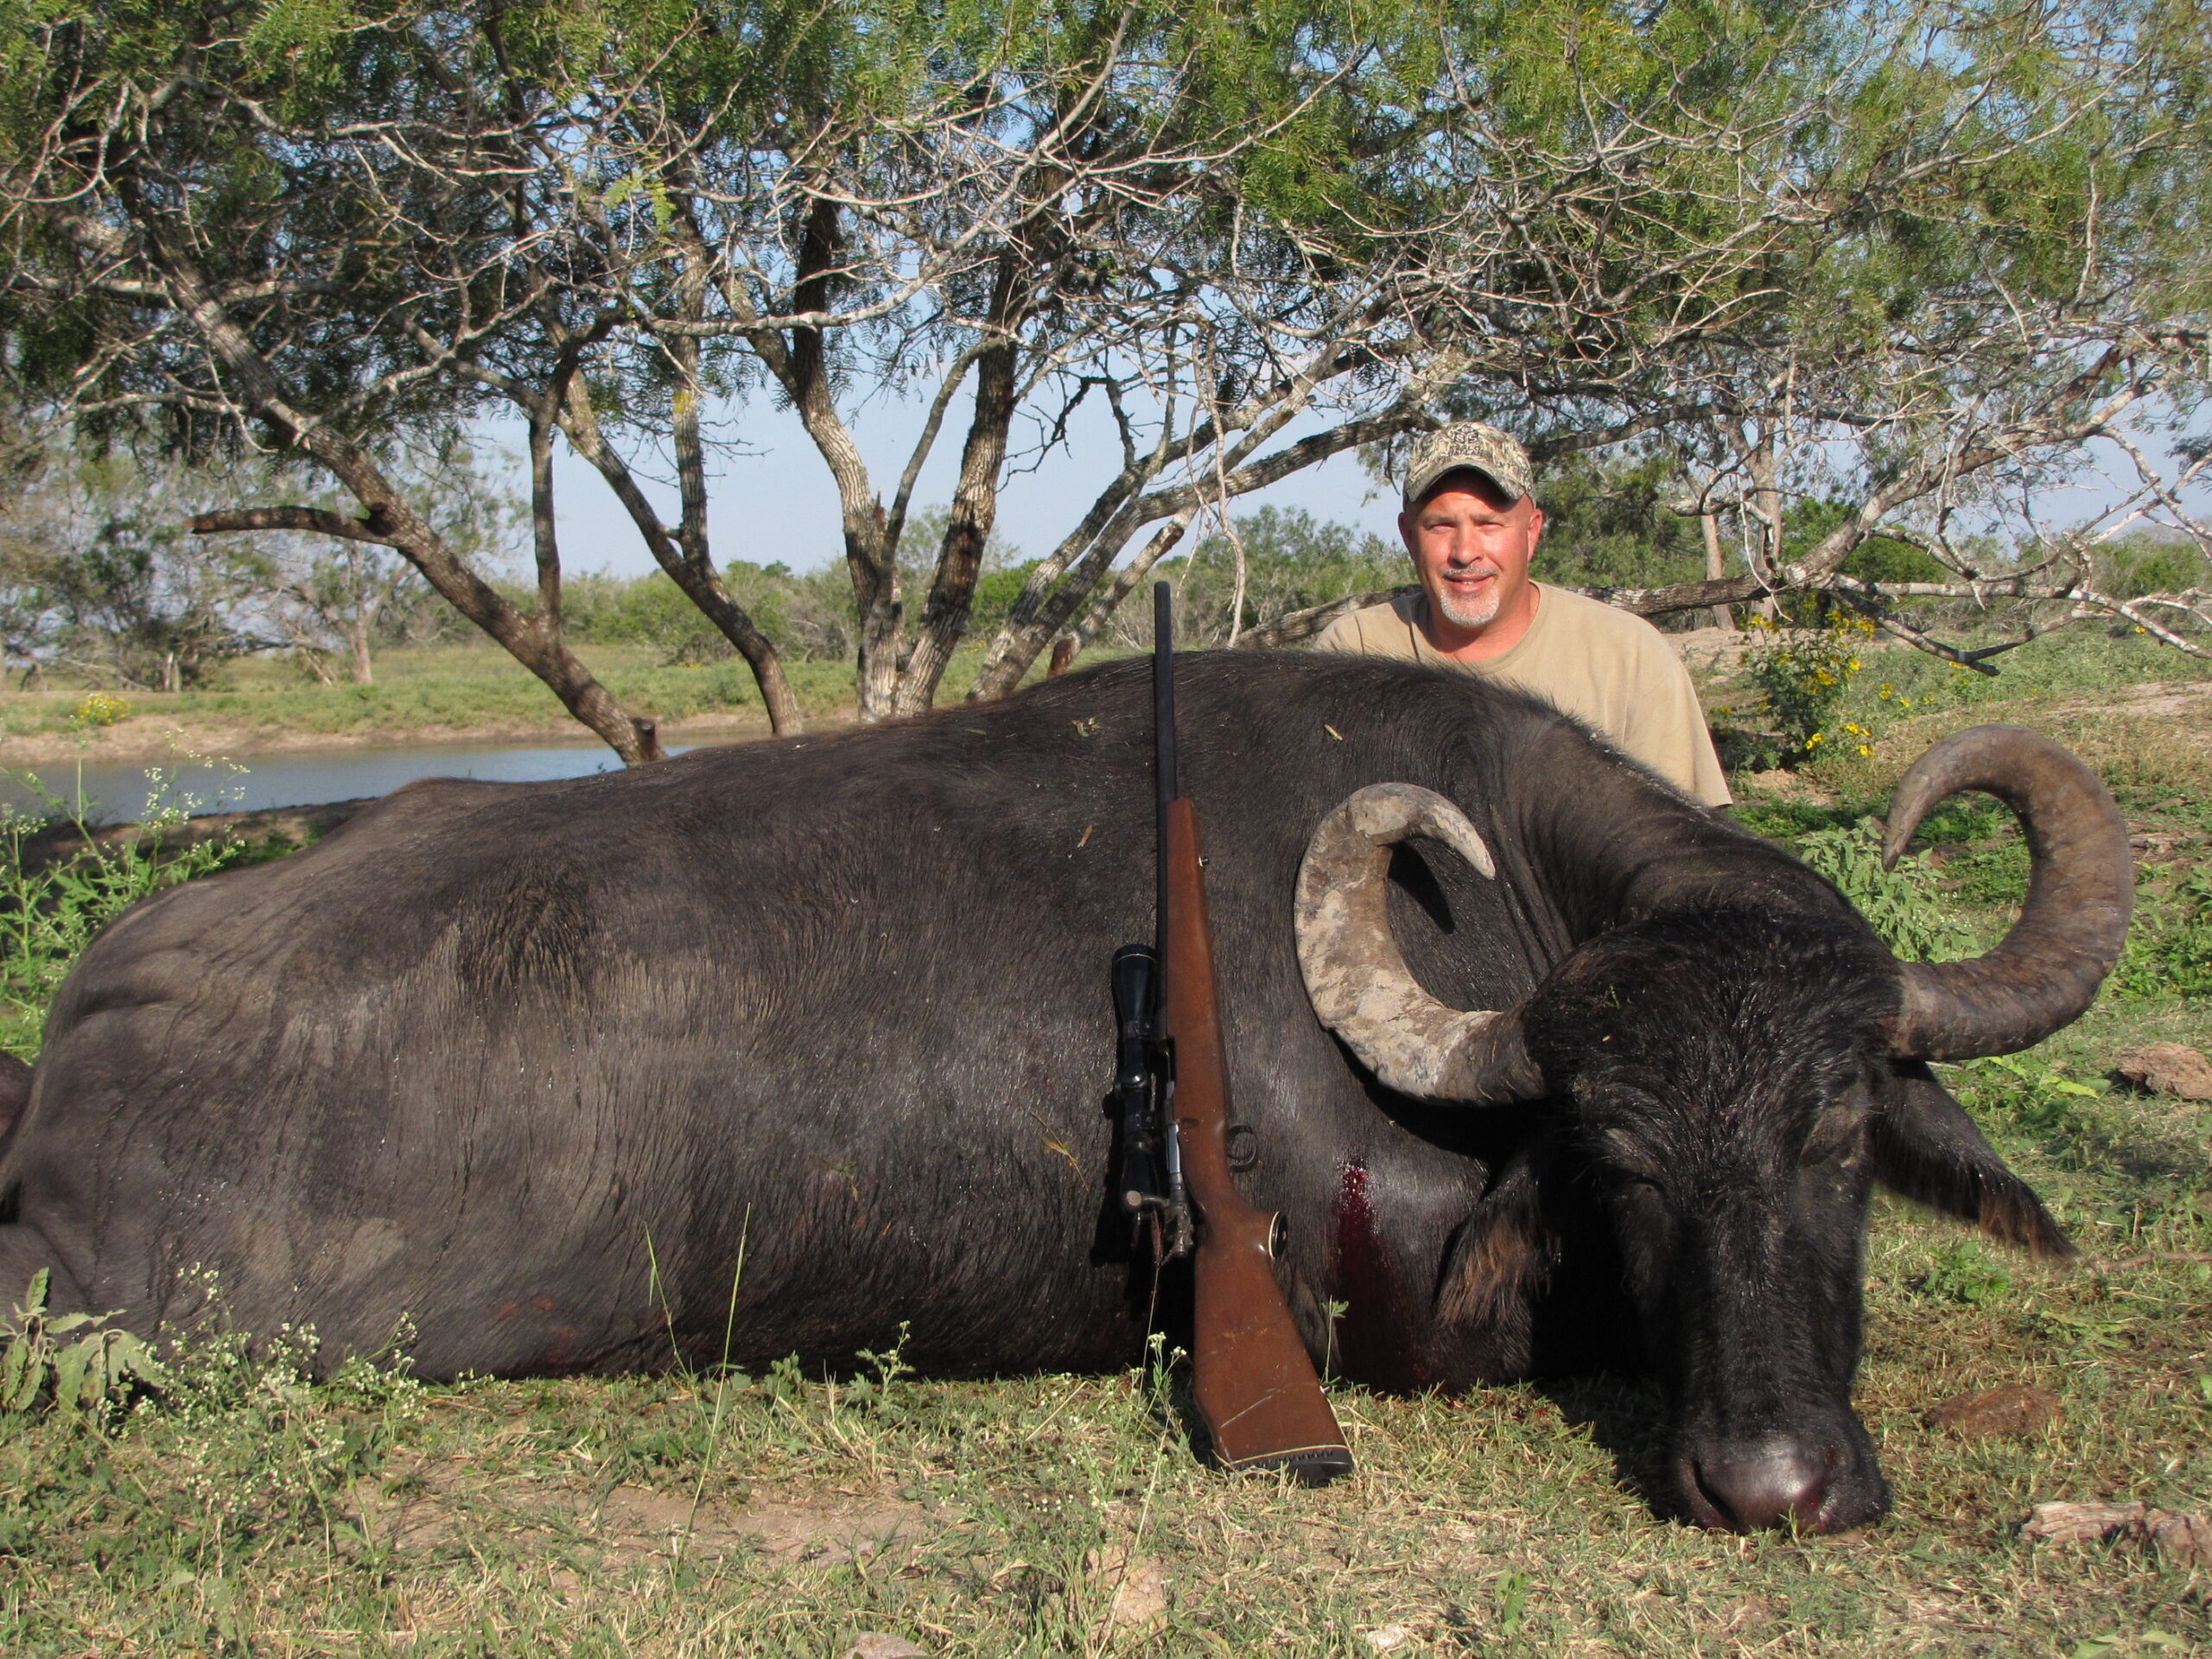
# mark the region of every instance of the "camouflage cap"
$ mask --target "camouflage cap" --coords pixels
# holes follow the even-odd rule
[[[1414,446],[1408,460],[1402,493],[1404,507],[1413,509],[1446,474],[1464,468],[1477,471],[1491,480],[1515,501],[1532,493],[1532,468],[1527,452],[1518,442],[1501,429],[1480,422],[1464,422],[1423,435]]]

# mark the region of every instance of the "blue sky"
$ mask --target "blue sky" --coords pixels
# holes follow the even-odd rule
[[[795,416],[759,395],[723,410],[719,435],[741,445],[743,452],[717,456],[711,464],[709,527],[716,564],[739,559],[810,570],[842,556],[836,496],[830,474]],[[1065,534],[1120,466],[1120,450],[1107,412],[1085,406],[1073,419],[1070,443],[1007,480],[1000,499],[998,533],[1026,556],[1042,556]],[[657,568],[609,490],[588,465],[563,452],[557,467],[555,493],[566,568],[636,575]],[[1379,492],[1354,454],[1345,453],[1238,500],[1235,512],[1247,512],[1266,504],[1298,508],[1388,537],[1394,534],[1395,499]],[[926,412],[923,404],[878,402],[852,419],[856,438],[887,501],[893,491]],[[950,413],[915,492],[915,510],[949,501],[956,478],[966,414],[963,397]],[[519,456],[520,429],[493,428],[493,441]],[[677,508],[672,484],[649,491],[671,522]],[[1025,422],[1017,416],[1015,442],[1028,442]]]

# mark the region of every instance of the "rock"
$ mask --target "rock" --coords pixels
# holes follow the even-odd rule
[[[2063,1416],[2060,1399],[2047,1390],[2022,1385],[2007,1385],[1959,1396],[1933,1407],[1926,1414],[1926,1421],[1968,1440],[1999,1435],[2028,1436],[2040,1433]]]
[[[2139,1502],[2117,1504],[2072,1503],[2061,1502],[2036,1505],[2029,1520],[2022,1525],[2022,1535],[2032,1541],[2056,1543],[2071,1543],[2101,1540],[2116,1531],[2136,1525],[2144,1519],[2147,1507]]]
[[[2198,1050],[2182,1044],[2160,1041],[2120,1056],[2114,1067],[2120,1074],[2150,1092],[2171,1095],[2190,1100],[2212,1100],[2212,1061]]]
[[[1167,1613],[1166,1578],[1160,1563],[1152,1557],[1130,1554],[1125,1544],[1117,1544],[1089,1552],[1084,1566],[1093,1576],[1114,1585],[1107,1618],[1113,1625],[1141,1630],[1164,1623]]]
[[[887,1633],[867,1632],[858,1636],[849,1651],[852,1659],[926,1659],[926,1649],[903,1637]]]
[[[2152,1543],[2163,1554],[2187,1567],[2212,1568],[2212,1519],[2196,1512],[2152,1509],[2146,1513],[2142,1528]]]
[[[2094,1541],[2124,1536],[2149,1544],[2178,1564],[2194,1567],[2212,1567],[2212,1519],[2196,1512],[2158,1509],[2139,1502],[2112,1504],[2046,1503],[2037,1506],[2022,1529],[2022,1535],[2033,1541],[2056,1543]]]

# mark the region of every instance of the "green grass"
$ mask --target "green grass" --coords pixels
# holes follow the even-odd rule
[[[374,683],[321,685],[287,661],[249,659],[226,664],[212,686],[175,694],[119,692],[138,725],[173,724],[238,734],[247,744],[277,737],[385,737],[398,741],[473,729],[544,730],[587,741],[592,734],[571,718],[543,683],[495,645],[469,644],[391,650],[377,656]],[[728,712],[766,718],[751,671],[741,658],[688,666],[663,664],[650,646],[599,644],[577,652],[626,709],[665,721]],[[77,715],[85,687],[35,692],[0,688],[0,738],[80,733],[86,728]],[[791,662],[785,669],[807,720],[849,721],[854,715],[855,669],[850,663]],[[980,644],[957,654],[940,683],[940,705],[965,696],[981,658]]]
[[[1635,1482],[1650,1456],[1654,1405],[1637,1384],[1606,1377],[1407,1400],[1336,1389],[1360,1472],[1321,1492],[1212,1473],[1193,1457],[1185,1372],[1174,1360],[1122,1375],[975,1382],[827,1382],[785,1364],[766,1374],[418,1385],[362,1367],[315,1387],[219,1331],[188,1344],[168,1390],[111,1420],[71,1421],[48,1410],[0,1418],[0,1650],[29,1655],[847,1655],[862,1632],[901,1636],[931,1655],[2164,1655],[2212,1644],[2211,1579],[2133,1545],[2025,1543],[2018,1527],[2036,1503],[2141,1499],[2172,1508],[2212,1508],[2212,1110],[2133,1092],[2111,1072],[2117,1054],[2151,1039],[2212,1046],[2207,1001],[2158,956],[2117,976],[2084,1020],[2027,1054],[1949,1069],[1947,1076],[2008,1160],[2039,1188],[2086,1252],[2075,1267],[2037,1266],[1902,1203],[1878,1203],[1868,1254],[1866,1350],[1857,1398],[1897,1493],[1884,1524],[1841,1538],[1728,1537],[1654,1519]],[[2082,741],[2158,852],[2142,883],[2146,917],[2187,956],[2212,930],[2187,884],[2212,851],[2212,764],[2183,745],[2147,753],[2153,735],[2027,697],[2006,709]],[[1948,804],[1923,831],[1936,855],[1903,895],[1986,941],[2002,928],[2024,874],[2018,836],[1999,811],[1972,799]],[[1754,797],[1737,816],[1782,839],[1849,828],[1874,811],[1902,759],[1957,710],[1900,725],[1824,805]],[[2013,1382],[2056,1392],[2064,1416],[2037,1437],[1963,1441],[1926,1423],[1927,1408],[1960,1393]]]

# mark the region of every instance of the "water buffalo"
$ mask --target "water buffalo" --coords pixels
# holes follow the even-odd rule
[[[312,1324],[327,1359],[379,1347],[408,1314],[422,1374],[620,1370],[720,1354],[737,1265],[734,1353],[835,1361],[910,1332],[906,1357],[933,1374],[1116,1366],[1141,1351],[1149,1281],[1111,1205],[1109,956],[1153,925],[1147,667],[1128,662],[901,724],[711,751],[618,774],[526,786],[437,780],[404,789],[298,856],[177,888],[130,911],[95,942],[55,999],[29,1103],[1,1161],[0,1286],[50,1268],[56,1305],[118,1309],[142,1331],[188,1314],[213,1268],[232,1317],[252,1330]],[[2125,833],[2108,795],[2063,749],[2018,728],[1986,728],[1939,746],[1899,788],[1891,844],[1955,790],[1988,789],[2023,817],[2035,868],[2023,918],[1989,957],[1941,967],[1898,963],[1833,887],[1783,851],[1689,802],[1544,705],[1471,679],[1376,660],[1234,655],[1189,657],[1180,670],[1182,779],[1201,813],[1249,1196],[1287,1217],[1282,1282],[1317,1355],[1336,1300],[1340,1368],[1382,1388],[1459,1387],[1565,1366],[1643,1364],[1664,1389],[1681,1510],[1711,1525],[1844,1528],[1878,1515],[1887,1491],[1848,1395],[1859,1344],[1861,1240],[1875,1180],[2048,1255],[2070,1247],[1924,1064],[2021,1047],[2077,1015],[2116,956],[2131,897]]]

